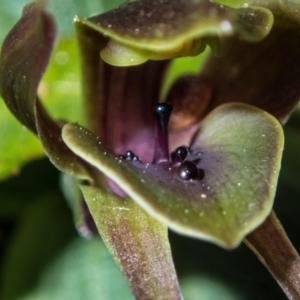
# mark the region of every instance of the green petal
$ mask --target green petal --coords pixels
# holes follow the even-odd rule
[[[167,228],[161,223],[149,216],[143,209],[130,199],[123,199],[111,194],[105,193],[96,188],[89,186],[80,186],[101,235],[124,275],[136,299],[160,299],[162,294],[167,299],[181,299],[179,288],[172,260],[170,245],[169,245]]]
[[[217,3],[231,7],[242,7],[244,5],[248,6],[248,4],[250,1],[245,2],[244,0],[212,0],[212,2]]]
[[[272,26],[273,20],[272,14],[268,9],[257,7],[247,7],[236,9],[225,7],[205,1],[185,1],[181,0],[165,1],[153,1],[143,0],[128,2],[109,12],[88,19],[76,18],[75,22],[80,23],[102,34],[105,40],[110,39],[100,53],[102,59],[111,65],[124,66],[141,64],[149,59],[157,60],[183,56],[194,56],[204,51],[207,45],[210,45],[212,50],[216,55],[220,55],[220,41],[218,36],[226,36],[237,32],[244,40],[255,41],[262,39],[268,34]]]
[[[66,124],[63,129],[62,136],[64,141],[72,151],[119,184],[125,192],[151,214],[178,232],[211,241],[225,247],[234,247],[238,245],[246,234],[262,223],[271,210],[280,166],[281,155],[283,147],[283,135],[281,126],[272,116],[254,107],[243,104],[231,103],[220,107],[211,113],[199,128],[199,132],[192,147],[204,153],[200,163],[204,171],[205,175],[203,180],[188,182],[182,180],[167,167],[162,164],[158,165],[145,165],[141,163],[129,163],[121,160],[113,154],[93,135],[75,124]]]

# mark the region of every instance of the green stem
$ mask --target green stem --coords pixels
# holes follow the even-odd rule
[[[277,281],[289,299],[294,299],[292,300],[300,299],[300,259],[298,254],[286,234],[280,222],[273,211],[263,224],[246,237],[244,241],[247,246],[253,251]]]

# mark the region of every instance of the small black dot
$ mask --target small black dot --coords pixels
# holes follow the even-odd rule
[[[190,148],[189,148],[185,146],[181,146],[179,147],[173,152],[172,152],[171,156],[173,161],[176,162],[181,162],[187,157],[190,152]]]
[[[132,151],[130,151],[130,150],[126,152],[125,155],[119,155],[119,159],[130,161],[140,161],[139,157],[135,155]]]
[[[126,156],[126,160],[132,160],[135,155],[134,154],[132,151],[127,151],[125,155]]]
[[[181,179],[184,180],[198,179],[199,175],[198,173],[198,169],[196,165],[191,161],[184,161],[180,167],[179,166],[178,174]]]
[[[168,115],[168,117],[171,113],[173,108],[172,105],[166,102],[162,102],[164,103],[159,103],[156,105],[155,105],[154,109],[154,113],[158,115]]]

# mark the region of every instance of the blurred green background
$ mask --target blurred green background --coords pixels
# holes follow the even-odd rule
[[[132,299],[130,292],[110,255],[99,238],[86,240],[79,237],[74,227],[71,212],[61,192],[59,180],[61,175],[44,156],[39,141],[25,128],[18,123],[0,100],[0,299],[34,299],[38,300],[51,299],[101,299],[105,300]],[[170,231],[170,239],[175,263],[185,300],[238,300],[266,299],[279,300],[286,299],[280,288],[250,250],[244,244],[234,251],[226,251],[211,244],[180,236]],[[105,11],[115,6],[120,1],[80,0],[49,0],[49,11],[53,13],[58,24],[59,37],[51,61],[49,69],[45,75],[39,91],[47,107],[54,117],[84,122],[81,111],[78,56],[72,23],[73,18],[76,14],[86,17]],[[299,218],[300,206],[300,167],[300,125],[299,112],[296,111],[285,127],[286,141],[281,172],[275,204],[275,210],[296,248],[300,250],[300,222]],[[0,43],[21,14],[22,8],[28,1],[24,0],[7,1],[0,0]],[[184,67],[195,73],[203,57],[176,62],[167,79],[166,88]]]

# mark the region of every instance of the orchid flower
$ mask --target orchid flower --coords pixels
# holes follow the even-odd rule
[[[136,299],[181,299],[167,235],[167,227],[181,234],[209,241],[228,249],[236,247],[244,240],[268,268],[290,298],[300,297],[300,286],[296,277],[300,269],[299,257],[284,232],[272,209],[280,167],[284,139],[282,127],[297,103],[300,95],[299,24],[300,5],[293,1],[251,1],[244,6],[241,1],[226,1],[222,4],[204,0],[188,0],[158,1],[141,0],[128,2],[112,11],[87,19],[76,16],[74,20],[81,55],[83,94],[87,119],[86,125],[53,120],[42,105],[37,94],[39,83],[49,61],[55,36],[55,25],[53,19],[45,10],[45,3],[38,1],[27,6],[21,19],[10,32],[3,44],[0,62],[0,92],[10,110],[25,126],[38,135],[48,157],[58,169],[78,179],[80,188],[100,234],[120,267]],[[209,46],[212,54],[198,75],[181,77],[172,86],[165,101],[159,102],[164,75],[172,59],[183,56],[195,56],[202,53]]]

